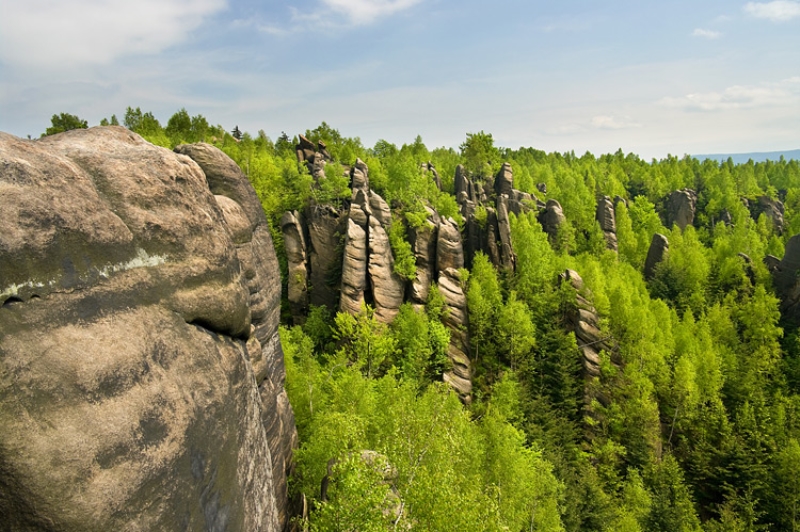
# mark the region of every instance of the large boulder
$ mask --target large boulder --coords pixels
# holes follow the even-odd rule
[[[686,188],[672,192],[667,201],[667,226],[670,227],[674,224],[678,225],[682,231],[688,226],[693,224],[694,220],[697,198],[697,193],[691,189]]]
[[[31,142],[0,133],[0,427],[0,515],[7,530],[281,530],[286,522],[286,473],[296,436],[291,410],[283,390],[283,357],[277,332],[280,294],[279,270],[266,220],[246,177],[221,152],[207,145],[182,148],[183,156],[152,145],[122,127],[72,131]]]
[[[773,226],[778,234],[782,234],[784,229],[784,220],[785,208],[783,203],[778,199],[774,199],[767,196],[759,196],[754,203],[749,203],[749,205],[753,218],[757,219],[762,213],[766,215],[768,219],[772,222]]]
[[[659,264],[667,258],[669,253],[669,243],[667,237],[656,232],[653,236],[646,258],[644,268],[644,278],[650,281],[655,275],[657,265]]]
[[[616,229],[614,204],[609,196],[602,196],[598,202],[596,212],[596,218],[604,234],[607,248],[614,251],[618,250],[618,241],[616,233]]]
[[[557,200],[551,199],[546,202],[545,208],[539,216],[539,220],[545,233],[552,239],[555,239],[561,226],[567,221],[560,204]]]
[[[511,164],[507,162],[504,162],[494,180],[494,192],[499,196],[504,194],[510,197],[513,196],[513,173]]]

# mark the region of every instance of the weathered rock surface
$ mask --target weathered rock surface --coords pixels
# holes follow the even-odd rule
[[[331,206],[312,205],[305,216],[309,238],[308,243],[310,247],[310,281],[309,298],[310,304],[317,306],[325,306],[331,309],[337,308],[339,293],[339,273],[341,266],[341,259],[339,241],[344,218],[338,210]]]
[[[351,219],[349,219],[343,260],[340,305],[340,311],[355,314],[359,312],[365,302],[364,293],[366,286],[367,260],[367,234],[364,229]]]
[[[800,283],[797,278],[800,273],[800,234],[791,237],[785,247],[784,257],[778,262],[774,256],[769,255],[763,259],[772,275],[776,294],[781,301],[780,306],[783,317],[793,324],[800,325]]]
[[[280,291],[279,271],[267,225],[256,196],[239,169],[215,148],[203,145],[181,148],[186,157],[151,145],[122,127],[77,130],[31,142],[0,133],[0,427],[0,510],[3,526],[11,530],[281,530],[286,520],[285,478],[295,434],[292,414],[283,390],[283,357],[277,332]]]
[[[369,221],[368,239],[369,243],[369,253],[368,270],[375,310],[375,315],[378,320],[389,324],[397,314],[404,300],[405,283],[394,271],[394,262],[387,232],[377,218],[373,216]]]
[[[657,233],[653,236],[646,258],[644,268],[644,273],[645,279],[649,280],[654,277],[657,265],[667,258],[669,251],[669,243],[667,237],[661,234]]]
[[[515,267],[516,258],[515,257],[511,240],[511,231],[508,210],[508,196],[503,194],[497,197],[497,232],[499,240],[499,257],[501,268],[513,271]]]
[[[466,297],[461,287],[461,280],[459,272],[451,267],[439,272],[438,285],[448,311],[445,314],[444,322],[450,331],[451,337],[447,355],[453,367],[444,373],[443,380],[457,391],[462,401],[468,404],[471,400],[472,385],[471,376],[471,365],[467,355],[469,351],[468,322],[468,314]]]
[[[568,328],[574,332],[579,349],[582,354],[582,365],[585,376],[590,377],[600,377],[600,351],[604,350],[612,354],[612,345],[609,338],[599,330],[599,317],[590,299],[591,295],[585,287],[582,279],[578,273],[573,270],[567,270],[560,275],[562,282],[568,282],[577,292],[575,305],[569,307],[567,314]]]
[[[694,220],[697,199],[697,195],[695,191],[687,188],[672,192],[667,201],[667,227],[671,227],[674,224],[678,225],[682,230],[688,226],[693,224]]]
[[[428,209],[429,215],[428,220],[421,228],[409,227],[409,240],[415,257],[416,275],[410,285],[410,298],[414,303],[423,304],[427,301],[430,291],[430,286],[435,280],[436,253],[439,221],[438,215],[432,209]]]
[[[457,225],[453,219],[449,218],[441,221],[438,232],[436,256],[436,267],[437,271],[441,272],[448,269],[459,269],[464,267],[464,258],[463,247],[460,232]]]
[[[284,239],[284,244],[287,257],[288,275],[288,298],[291,308],[294,324],[303,324],[308,311],[308,260],[304,227],[301,214],[295,211],[285,213],[281,220],[281,226]]]
[[[598,201],[596,213],[596,218],[604,234],[607,248],[614,251],[618,251],[618,242],[616,232],[616,228],[614,204],[609,196],[603,196]]]
[[[494,180],[494,191],[498,196],[505,195],[510,197],[513,196],[513,172],[510,163],[504,162]]]
[[[755,202],[748,202],[752,217],[757,220],[761,213],[765,214],[772,223],[777,233],[782,235],[784,228],[784,220],[785,208],[783,203],[778,199],[774,199],[767,196],[759,196]]]
[[[551,239],[556,238],[559,229],[566,221],[561,205],[557,200],[551,199],[546,202],[545,210],[540,214],[539,219],[544,231]]]

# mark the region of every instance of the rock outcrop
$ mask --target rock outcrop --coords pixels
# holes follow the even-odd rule
[[[591,293],[585,288],[583,280],[578,273],[573,270],[567,270],[560,275],[560,281],[569,283],[576,290],[576,301],[574,306],[570,306],[567,311],[568,328],[574,332],[579,350],[581,351],[583,372],[586,377],[600,377],[600,360],[599,353],[603,350],[610,354],[614,351],[613,342],[609,336],[602,333],[599,327],[599,318],[591,300]]]
[[[268,226],[254,191],[234,162],[209,145],[182,146],[177,153],[153,146],[120,126],[72,131],[31,142],[0,133],[0,427],[0,513],[4,527],[13,530],[282,530],[286,522],[286,475],[296,437],[292,413],[283,388],[283,355],[277,333],[281,280]]]
[[[782,234],[784,229],[784,222],[785,208],[783,203],[778,199],[774,199],[767,196],[758,196],[755,202],[748,202],[748,206],[752,217],[757,220],[762,213],[771,221],[775,230],[778,234]]]
[[[288,298],[291,308],[293,320],[296,325],[304,323],[308,310],[309,299],[308,294],[308,259],[305,232],[305,226],[300,212],[285,212],[281,220],[281,226],[284,239],[284,244],[287,257],[288,275]]]
[[[545,233],[547,233],[551,240],[555,239],[562,224],[566,223],[566,218],[563,213],[562,207],[558,201],[550,198],[546,203],[544,211],[541,212],[539,216],[539,220]]]
[[[669,251],[669,243],[667,237],[661,234],[657,233],[653,236],[646,258],[644,268],[644,276],[646,280],[651,280],[655,274],[657,265],[667,258]]]
[[[667,201],[667,208],[666,215],[667,227],[671,227],[674,224],[678,225],[682,231],[688,226],[693,224],[694,220],[697,198],[696,191],[686,188],[672,192]]]
[[[602,196],[598,202],[596,212],[596,218],[604,234],[607,248],[614,251],[618,251],[618,242],[616,233],[615,210],[615,204],[609,196]]]
[[[776,294],[780,300],[780,310],[785,319],[795,325],[800,325],[800,282],[798,278],[800,271],[800,234],[791,237],[786,244],[783,258],[777,263],[775,257],[768,255],[764,261],[771,273]]]

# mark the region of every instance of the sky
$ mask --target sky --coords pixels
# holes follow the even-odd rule
[[[181,107],[229,130],[264,131],[274,140],[284,131],[292,136],[325,122],[370,147],[380,138],[401,145],[420,135],[428,147],[458,147],[472,131],[492,133],[496,145],[509,148],[532,147],[548,151],[603,154],[621,149],[649,159],[682,154],[776,151],[800,148],[800,1],[646,0],[562,0],[558,2],[497,0],[302,0],[294,2],[259,0],[0,0],[0,130],[16,135],[37,137],[48,127],[53,113],[73,113],[94,125],[115,113],[121,120],[128,106],[152,112],[164,124]]]

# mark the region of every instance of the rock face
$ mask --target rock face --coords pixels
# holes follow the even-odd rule
[[[0,133],[0,427],[0,514],[9,530],[282,530],[286,521],[286,476],[291,448],[296,444],[293,416],[283,388],[283,357],[277,332],[280,294],[279,271],[266,221],[254,191],[234,163],[207,144],[182,147],[177,154],[151,145],[122,127],[72,131],[31,142]]]
[[[755,202],[748,202],[752,217],[757,220],[759,216],[763,213],[769,218],[778,234],[782,234],[784,229],[784,220],[785,208],[783,203],[778,199],[773,199],[766,196],[759,196]]]
[[[560,275],[560,281],[569,283],[576,291],[576,305],[569,308],[567,314],[568,326],[575,334],[577,343],[582,355],[582,364],[585,376],[590,377],[600,377],[600,362],[599,353],[603,350],[611,354],[614,350],[612,343],[608,337],[599,330],[599,317],[590,299],[591,295],[585,287],[582,279],[578,273],[573,270],[567,270]]]
[[[552,199],[547,201],[545,209],[539,216],[539,220],[545,233],[552,239],[556,238],[559,229],[566,221],[561,205],[557,200]]]
[[[604,234],[607,248],[614,251],[618,251],[618,242],[616,233],[616,229],[614,203],[609,196],[603,196],[598,201],[596,213],[596,218]]]
[[[798,273],[800,273],[800,234],[791,237],[785,247],[784,257],[778,262],[775,257],[768,255],[764,260],[772,276],[776,294],[781,301],[780,308],[785,319],[796,325],[800,323],[800,281],[798,281]]]
[[[656,233],[653,237],[645,260],[644,273],[645,279],[649,280],[653,278],[658,264],[667,258],[669,251],[669,244],[668,239],[664,235]]]
[[[312,205],[305,215],[310,246],[309,277],[311,286],[309,300],[312,305],[323,306],[333,309],[337,307],[339,296],[339,274],[341,256],[339,252],[339,237],[342,232],[342,226],[346,221],[339,211],[332,206]]]
[[[305,232],[301,214],[295,211],[285,213],[281,220],[281,225],[288,266],[288,298],[291,308],[294,324],[303,324],[308,311],[308,259]]]
[[[687,226],[693,224],[695,213],[697,199],[697,195],[695,191],[687,188],[672,192],[667,201],[667,226],[670,227],[674,224],[678,225],[683,231]]]

